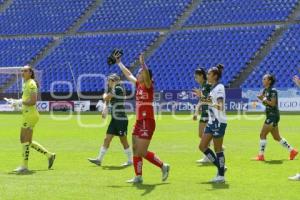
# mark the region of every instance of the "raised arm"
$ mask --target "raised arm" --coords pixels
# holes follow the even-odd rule
[[[149,70],[146,64],[145,65],[145,61],[144,54],[141,54],[139,58],[140,64],[142,69],[142,73],[141,71],[144,81],[144,83],[147,89],[148,87],[148,90],[151,86],[151,79]]]
[[[127,79],[128,80],[133,83],[136,83],[137,81],[137,80],[133,75],[125,66],[121,61],[121,55],[118,53],[117,52],[114,56],[114,57],[116,60],[116,62],[123,73]]]

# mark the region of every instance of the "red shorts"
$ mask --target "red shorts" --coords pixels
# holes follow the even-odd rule
[[[138,138],[151,140],[152,137],[155,130],[156,124],[154,119],[144,119],[142,120],[137,120],[134,126],[133,135],[138,137]]]

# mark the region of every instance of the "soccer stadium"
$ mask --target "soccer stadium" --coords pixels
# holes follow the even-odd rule
[[[298,153],[300,144],[300,0],[0,0],[0,160],[0,200],[45,199],[49,200],[122,199],[152,199],[189,200],[198,199],[221,200],[299,200],[300,176],[300,161]]]

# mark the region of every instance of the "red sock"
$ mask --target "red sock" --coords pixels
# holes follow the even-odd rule
[[[148,151],[145,157],[144,158],[153,164],[160,168],[162,168],[163,164],[163,163],[155,154],[155,153]]]
[[[134,156],[133,155],[133,160],[134,168],[136,176],[140,176],[142,175],[142,171],[143,159],[142,157]]]

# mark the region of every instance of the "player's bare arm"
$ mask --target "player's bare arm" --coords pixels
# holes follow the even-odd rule
[[[114,57],[116,60],[117,65],[118,65],[122,72],[125,76],[127,79],[128,80],[133,83],[136,83],[137,81],[137,80],[133,75],[125,66],[121,61],[121,55],[120,53],[116,53],[114,56]]]
[[[147,65],[145,63],[144,53],[143,55],[142,53],[139,57],[139,61],[142,69],[142,75],[144,79],[144,83],[146,87],[146,88],[150,88],[151,86],[151,80],[149,71]]]
[[[201,105],[201,100],[199,100],[199,101],[195,107],[195,111],[193,116],[193,120],[196,121],[199,114],[199,112]]]

